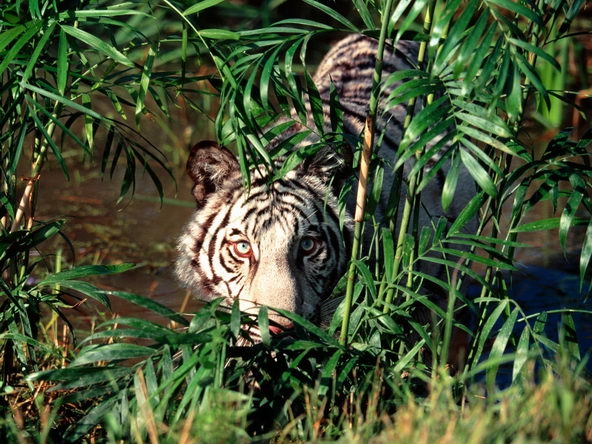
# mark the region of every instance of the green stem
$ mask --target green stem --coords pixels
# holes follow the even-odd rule
[[[392,279],[395,279],[401,269],[405,239],[413,214],[413,209],[419,207],[415,202],[420,176],[416,174],[410,177],[405,196],[405,202],[402,215],[400,222],[392,274]],[[426,14],[423,26],[424,33],[429,34],[432,24],[432,19],[437,1],[432,1],[429,5]],[[404,124],[403,133],[407,130],[411,122],[416,104],[418,98],[414,97],[409,102],[407,108],[407,112]],[[387,290],[383,308],[383,313],[388,313],[396,292],[395,288],[391,286]],[[420,44],[418,55],[418,64],[423,64],[426,56],[427,48],[427,43],[424,39]],[[420,156],[421,153],[417,153],[416,157]],[[407,285],[411,285],[408,279]]]
[[[379,101],[378,94],[382,73],[384,49],[387,36],[388,22],[392,10],[393,0],[387,0],[382,14],[382,20],[374,70],[372,93],[370,97],[368,113],[365,123],[362,154],[360,164],[360,170],[356,200],[356,207],[354,217],[354,236],[351,255],[350,265],[348,270],[346,291],[344,303],[343,316],[340,337],[340,343],[346,346],[349,327],[350,316],[353,300],[353,292],[355,284],[356,267],[355,263],[359,255],[362,233],[362,229],[366,199],[366,189],[369,172],[369,168],[375,137],[375,122]]]
[[[27,180],[26,185],[18,205],[17,210],[11,228],[11,233],[19,229],[28,209],[30,214],[26,224],[26,229],[31,229],[33,220],[32,209],[35,186],[39,178],[49,146],[48,142],[43,142],[36,138],[34,143],[33,162],[31,168],[31,173]],[[46,132],[49,137],[52,137],[55,130],[55,121],[58,117],[62,107],[61,103],[56,102],[52,114],[52,118],[46,126]]]

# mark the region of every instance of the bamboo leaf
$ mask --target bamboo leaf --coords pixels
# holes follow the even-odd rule
[[[148,53],[146,60],[143,67],[137,94],[135,112],[136,124],[139,125],[141,116],[145,108],[145,101],[147,92],[149,88],[154,60],[156,55],[154,48],[150,47]]]
[[[265,344],[270,344],[271,340],[270,331],[270,326],[269,319],[268,310],[266,306],[262,306],[259,310],[258,315],[258,325],[262,343]]]
[[[63,282],[84,277],[113,274],[124,272],[134,267],[132,264],[121,264],[117,265],[91,265],[79,266],[69,270],[52,274],[39,281],[38,286],[47,286],[51,285],[62,284]]]
[[[530,332],[529,328],[525,327],[522,331],[516,349],[515,360],[514,358],[512,373],[512,381],[516,381],[519,377],[520,373],[530,356]]]
[[[497,190],[492,180],[485,169],[484,170],[474,157],[465,150],[460,150],[460,156],[463,164],[467,169],[473,178],[481,188],[484,191],[492,197],[497,195]]]
[[[20,34],[20,36],[17,41],[11,44],[9,51],[4,54],[4,58],[0,63],[0,79],[6,69],[21,53],[22,48],[29,43],[31,39],[39,33],[42,27],[43,23],[41,20],[27,23],[23,28],[18,27],[19,32],[8,31],[9,35],[1,34],[2,38],[0,45],[8,45],[16,36]]]
[[[446,8],[441,18],[441,23],[437,24],[434,30],[435,35],[440,35],[446,33],[446,39],[439,49],[434,66],[436,72],[443,72],[450,63],[449,61],[455,51],[458,51],[467,44],[463,41],[465,37],[467,28],[474,20],[474,16],[477,6],[477,2],[468,2],[458,15],[453,13],[458,10],[459,1],[455,0],[451,6]],[[475,31],[468,34],[474,37],[479,37]],[[452,28],[448,29],[452,20]],[[442,29],[439,32],[438,28]]]
[[[134,344],[120,343],[112,343],[114,344],[94,345],[83,348],[70,365],[70,367],[75,367],[104,361],[108,363],[112,363],[129,359],[145,358],[155,353],[155,350],[151,347]]]
[[[553,217],[540,220],[537,220],[530,222],[522,224],[512,229],[511,228],[511,232],[517,233],[526,232],[532,232],[544,230],[549,230],[557,228],[560,226],[561,220],[559,217]],[[588,218],[575,218],[575,216],[572,220],[572,226],[575,224],[580,225],[588,223]]]
[[[571,191],[560,217],[559,226],[559,239],[562,249],[565,249],[569,230],[574,224],[579,207],[584,198],[583,192],[586,193],[586,187],[583,180],[576,175],[571,175],[570,178],[574,187]],[[577,182],[577,187],[576,185],[572,182]]]
[[[223,2],[225,0],[203,0],[196,3],[192,6],[186,9],[181,14],[186,17],[186,16],[198,13],[206,9],[217,5]]]
[[[33,373],[25,378],[30,381],[48,381],[61,382],[59,388],[72,388],[87,387],[99,384],[108,381],[112,381],[124,376],[128,375],[133,371],[133,367],[85,367],[69,366],[69,367],[58,369]],[[104,394],[106,389],[102,388]]]
[[[57,89],[60,95],[64,95],[66,88],[68,77],[69,64],[68,57],[68,52],[69,48],[68,41],[66,34],[63,29],[60,29],[58,46],[57,57]]]
[[[43,137],[39,142],[38,150],[41,146],[49,147],[53,153],[57,162],[60,166],[65,177],[69,179],[68,169],[60,149],[56,144],[52,136],[48,131],[46,124],[40,120],[37,114],[37,109],[31,109],[30,115],[38,131],[42,134]],[[37,107],[41,105],[32,98],[28,96],[26,97],[28,104],[33,104]],[[44,107],[40,109],[44,111]]]
[[[56,94],[46,89],[43,89],[33,85],[25,83],[22,83],[21,86],[26,89],[56,101],[83,113],[88,115],[93,118],[99,120],[103,120],[102,116],[94,111],[68,99],[58,94]]]
[[[535,11],[536,4],[532,3],[527,4],[518,3],[511,0],[490,0],[490,3],[497,5],[504,9],[517,15],[518,16],[522,16],[530,21],[535,23],[540,26],[544,26],[544,25],[541,19],[541,12],[536,10]]]
[[[365,0],[353,0],[353,3],[364,24],[368,29],[372,29],[376,28],[376,23],[375,25],[374,19],[367,5]]]
[[[552,67],[558,71],[562,71],[558,61],[550,54],[545,51],[540,47],[525,41],[516,39],[511,37],[508,41],[516,46],[526,50],[531,53],[532,53],[548,62]]]
[[[492,312],[488,314],[487,318],[484,324],[479,333],[479,340],[477,344],[476,343],[477,349],[475,355],[475,359],[479,360],[485,348],[487,341],[491,338],[494,327],[499,318],[500,318],[508,306],[509,302],[508,300],[497,300],[498,305],[494,308]],[[481,299],[478,299],[474,302],[479,303]]]
[[[22,76],[22,81],[27,82],[29,78],[35,69],[38,69],[39,65],[38,63],[39,57],[45,50],[47,52],[46,45],[51,38],[53,38],[53,32],[56,26],[56,22],[52,20],[49,24],[43,31],[40,39],[36,42],[34,47],[27,61],[25,69]]]
[[[580,254],[579,268],[580,280],[580,289],[582,289],[584,284],[586,281],[587,272],[590,266],[591,261],[592,257],[592,217],[588,222],[588,224],[582,247]],[[588,286],[592,286],[592,282],[589,282]]]
[[[116,62],[125,66],[131,67],[135,67],[135,64],[126,56],[117,49],[105,41],[94,35],[84,30],[68,25],[61,25],[62,28],[66,33],[84,43],[110,58]]]
[[[202,38],[216,40],[237,40],[240,38],[240,34],[236,32],[222,29],[215,28],[213,29],[200,29],[199,34]]]
[[[352,22],[329,6],[323,4],[315,0],[304,0],[304,2],[312,6],[325,14],[342,25],[349,30],[354,32],[358,32],[358,29]]]
[[[475,194],[473,198],[469,202],[461,211],[457,216],[453,222],[449,229],[449,233],[453,235],[461,232],[463,227],[470,221],[474,220],[478,212],[481,207],[483,202],[484,196],[483,192]]]
[[[446,211],[450,206],[452,204],[457,186],[459,175],[460,160],[459,157],[454,157],[450,165],[442,190],[441,203],[442,201],[442,208]]]
[[[104,295],[112,297],[117,297],[144,308],[165,317],[182,325],[189,325],[189,322],[182,315],[153,299],[132,293],[123,291],[106,291]],[[113,272],[123,272],[130,268],[124,268],[122,269],[117,269]],[[129,264],[124,264],[124,266],[129,266]]]

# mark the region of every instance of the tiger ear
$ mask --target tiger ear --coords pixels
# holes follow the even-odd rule
[[[187,162],[186,169],[187,173],[194,183],[192,191],[198,207],[203,206],[208,196],[220,188],[230,175],[239,171],[239,165],[235,156],[226,148],[212,141],[201,141],[192,148]]]
[[[334,188],[340,190],[347,178],[351,176],[353,160],[353,152],[351,148],[348,144],[342,144],[337,148],[332,146],[328,146],[322,149],[317,153],[302,164],[302,169],[305,174],[311,174],[322,179],[328,183],[332,183]]]

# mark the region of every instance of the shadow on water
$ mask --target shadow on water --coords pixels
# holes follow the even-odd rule
[[[59,170],[50,171],[43,176],[43,185],[40,189],[36,219],[43,220],[62,218],[68,220],[62,231],[69,241],[60,238],[58,242],[47,246],[41,253],[52,253],[59,248],[62,259],[67,265],[136,263],[135,268],[124,273],[105,276],[94,279],[95,284],[105,289],[132,292],[152,299],[181,312],[191,313],[199,308],[199,303],[188,295],[186,290],[180,287],[173,273],[177,239],[194,208],[190,193],[190,184],[181,169],[175,173],[180,199],[166,198],[161,204],[150,178],[138,177],[135,196],[117,204],[118,180],[101,179],[91,170],[80,169],[75,180],[67,182]],[[97,316],[109,318],[115,315],[136,317],[162,322],[162,317],[118,298],[111,298],[112,312],[89,301],[77,306],[75,316],[71,317],[77,327],[87,330]],[[175,195],[175,185],[172,179],[164,178],[165,196]]]
[[[539,335],[562,347],[575,347],[578,351],[570,350],[573,356],[586,359],[585,365],[588,374],[592,375],[592,299],[586,286],[581,287],[578,273],[569,267],[548,268],[535,265],[519,265],[518,270],[505,276],[505,281],[509,290],[509,297],[520,307],[521,313],[513,330],[513,338],[506,347],[505,354],[517,351],[515,346],[525,327],[522,314],[526,317],[531,328],[538,329]],[[500,365],[496,375],[496,386],[507,387],[511,385],[513,368],[513,362]],[[556,350],[544,345],[541,351],[545,357],[551,360],[556,359]],[[474,286],[469,289],[469,298],[478,297],[482,288]],[[499,319],[494,326],[494,331],[502,327],[502,323]],[[486,349],[481,361],[486,360],[489,353]],[[544,322],[543,327],[536,326],[539,320]],[[560,339],[560,331],[564,335]],[[509,309],[515,308],[514,303]]]

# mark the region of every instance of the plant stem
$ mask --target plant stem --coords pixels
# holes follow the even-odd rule
[[[410,177],[405,196],[405,202],[399,228],[395,253],[392,276],[391,279],[395,279],[399,273],[402,262],[405,239],[412,216],[413,209],[419,207],[413,202],[417,197],[417,187],[420,181],[419,174],[415,174]],[[436,4],[436,0],[430,2],[425,17],[423,27],[424,32],[429,35],[432,24],[432,19]],[[404,132],[409,127],[414,111],[417,99],[415,96],[408,103],[406,116],[403,129]],[[391,286],[387,291],[383,307],[383,313],[388,313],[396,292],[395,288]],[[422,41],[419,46],[418,59],[418,64],[423,64],[427,50],[427,45],[426,41]],[[415,157],[419,157],[421,153],[417,153]],[[407,286],[411,284],[408,278]]]
[[[31,175],[28,177],[26,185],[18,205],[10,231],[14,232],[19,229],[27,211],[29,214],[25,227],[28,230],[32,228],[33,220],[33,198],[35,185],[39,179],[44,162],[46,153],[48,149],[48,142],[43,142],[36,138],[34,143],[33,162],[31,168]],[[55,102],[52,118],[46,127],[46,132],[49,137],[52,137],[55,130],[55,121],[60,114],[62,106],[59,102]],[[39,147],[38,150],[34,148]]]
[[[354,217],[354,234],[350,264],[348,271],[342,323],[340,337],[340,344],[346,345],[354,290],[356,269],[355,263],[359,255],[362,234],[362,230],[366,201],[366,190],[375,136],[375,122],[379,99],[379,85],[381,81],[383,64],[384,49],[387,36],[388,22],[393,7],[393,0],[387,0],[382,15],[382,19],[373,77],[373,86],[369,101],[368,113],[366,118],[364,132],[362,154],[360,162],[358,184]]]

